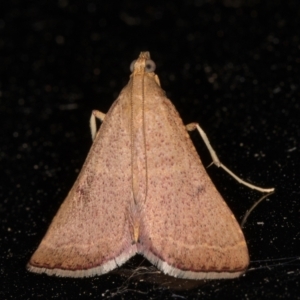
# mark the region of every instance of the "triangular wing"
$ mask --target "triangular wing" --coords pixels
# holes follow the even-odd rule
[[[160,97],[151,100],[156,109],[154,110],[149,109],[145,115],[146,121],[147,158],[148,172],[147,197],[142,213],[138,251],[165,273],[178,277],[194,279],[223,278],[237,277],[245,271],[249,263],[248,251],[243,234],[234,216],[212,183],[203,166],[188,134],[174,106],[168,99]],[[152,93],[152,97],[156,97],[157,93]],[[156,142],[158,136],[160,143]]]
[[[128,126],[122,100],[126,95],[123,91],[108,112],[91,148],[84,165],[75,183],[52,222],[44,238],[28,263],[28,269],[33,272],[46,273],[52,275],[74,277],[82,277],[105,273],[122,264],[137,252],[136,246],[131,241],[127,210],[132,199],[131,178],[130,134],[128,130]]]

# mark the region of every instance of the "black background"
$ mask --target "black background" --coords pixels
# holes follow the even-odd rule
[[[300,47],[300,1],[225,0],[221,1],[189,0],[177,4],[173,1],[103,1],[36,1],[8,0],[1,10],[0,26],[1,72],[0,92],[1,148],[1,187],[0,194],[1,242],[0,299],[95,299],[111,297],[129,299],[202,299],[226,297],[232,299],[300,299],[299,266],[300,235],[299,224],[299,171],[300,107],[299,103]],[[57,278],[26,272],[25,265],[40,241],[57,210],[76,178],[91,144],[88,122],[92,108],[106,112],[129,78],[129,64],[144,50],[149,50],[156,64],[162,87],[175,105],[185,123],[196,121],[204,128],[222,162],[244,179],[261,186],[276,188],[276,192],[260,204],[250,216],[243,230],[249,247],[251,262],[248,272],[240,278],[233,280],[199,282],[174,279],[168,276],[161,276],[149,266],[143,277],[130,276],[130,271],[136,271],[141,261],[133,260],[115,273],[84,279]],[[240,185],[222,171],[213,166],[207,171],[239,221],[261,194]],[[208,165],[211,160],[197,132],[191,135],[204,164]]]

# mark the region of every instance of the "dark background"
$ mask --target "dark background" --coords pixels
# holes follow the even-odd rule
[[[1,148],[0,152],[1,166],[0,214],[1,279],[0,299],[94,299],[114,297],[114,299],[205,299],[226,297],[232,299],[300,299],[299,169],[300,109],[299,101],[300,49],[299,33],[300,23],[300,1],[225,0],[221,1],[189,0],[177,4],[173,1],[148,1],[147,5],[139,1],[31,1],[13,0],[2,2],[0,25],[1,76],[0,91]],[[199,282],[175,279],[160,275],[147,264],[142,277],[133,276],[130,272],[137,271],[142,259],[135,259],[116,272],[88,279],[73,279],[52,277],[26,272],[25,265],[44,234],[53,217],[76,178],[91,145],[91,140],[88,122],[92,108],[107,111],[129,78],[129,65],[143,50],[148,50],[156,64],[162,87],[175,105],[185,123],[196,121],[203,127],[222,162],[244,179],[261,186],[276,188],[276,192],[260,204],[250,216],[243,230],[249,247],[251,262],[248,272],[240,278],[233,280]],[[213,166],[208,171],[216,186],[239,221],[261,194],[240,185],[222,171]],[[212,160],[196,131],[191,135],[204,164],[208,165]]]

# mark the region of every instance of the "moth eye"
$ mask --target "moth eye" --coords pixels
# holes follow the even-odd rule
[[[136,61],[137,60],[133,60],[130,65],[130,70],[132,73],[134,69],[134,65]]]
[[[147,60],[145,66],[145,71],[148,72],[154,72],[156,68],[156,67],[155,63],[151,60]],[[136,60],[134,60],[130,65],[130,71],[132,72],[134,71],[134,67]]]
[[[156,66],[154,62],[155,61],[149,60],[147,60],[145,66],[145,71],[148,72],[154,72],[156,68]]]

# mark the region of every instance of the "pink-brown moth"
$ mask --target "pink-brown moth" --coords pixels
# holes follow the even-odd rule
[[[129,82],[124,88],[106,115],[94,110],[92,120],[93,144],[80,173],[72,188],[53,220],[45,236],[27,265],[29,271],[67,277],[84,277],[104,274],[120,266],[137,253],[141,254],[166,274],[181,278],[200,279],[234,278],[245,272],[249,263],[249,256],[244,236],[235,218],[207,174],[195,149],[187,131],[197,128],[203,137],[202,131],[198,124],[184,125],[177,111],[160,86],[158,76],[154,73],[155,65],[148,52],[142,52],[138,58],[131,66],[132,72]],[[100,118],[103,122],[96,134],[94,117]],[[264,191],[272,191],[272,189],[258,189]]]

